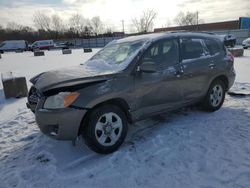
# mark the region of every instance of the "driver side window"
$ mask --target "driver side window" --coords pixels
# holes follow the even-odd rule
[[[159,43],[157,43],[155,44],[149,48],[146,52],[143,57],[143,61],[150,61],[157,62],[158,58],[157,58],[159,55]]]
[[[143,56],[142,61],[143,62],[147,62],[147,61],[156,63],[159,66],[156,66],[160,69],[163,69],[176,64],[179,62],[178,45],[178,41],[175,39],[164,39],[155,43],[148,48]]]

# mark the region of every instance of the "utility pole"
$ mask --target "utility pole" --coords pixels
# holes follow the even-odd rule
[[[196,16],[197,20],[196,24],[197,22],[196,26],[197,25],[196,29],[198,32],[199,28],[198,30],[199,20],[199,12],[197,10],[196,14],[198,14]]]
[[[125,33],[124,26],[124,20],[122,20],[122,29],[123,33]]]

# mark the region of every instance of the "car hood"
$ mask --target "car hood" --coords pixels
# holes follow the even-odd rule
[[[108,80],[108,79],[114,75],[118,71],[104,70],[92,69],[92,68],[81,65],[73,67],[72,67],[55,70],[42,73],[34,77],[29,81],[34,84],[37,89],[42,92],[45,92],[52,89],[64,88],[68,88],[76,85],[80,85],[94,83]]]

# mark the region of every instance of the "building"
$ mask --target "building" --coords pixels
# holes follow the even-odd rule
[[[181,26],[172,27],[160,28],[155,28],[154,31],[155,32],[175,31],[179,30],[196,31],[207,31],[224,30],[230,30],[239,29],[240,25],[240,21],[238,20],[234,20],[232,21],[218,22],[212,23],[208,23],[195,25]]]

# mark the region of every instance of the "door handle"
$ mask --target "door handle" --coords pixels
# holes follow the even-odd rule
[[[214,69],[215,68],[215,64],[212,63],[208,65],[210,68],[210,69]]]
[[[181,70],[177,70],[175,73],[175,76],[179,78],[180,76],[184,74],[184,70],[183,69],[179,69]]]

